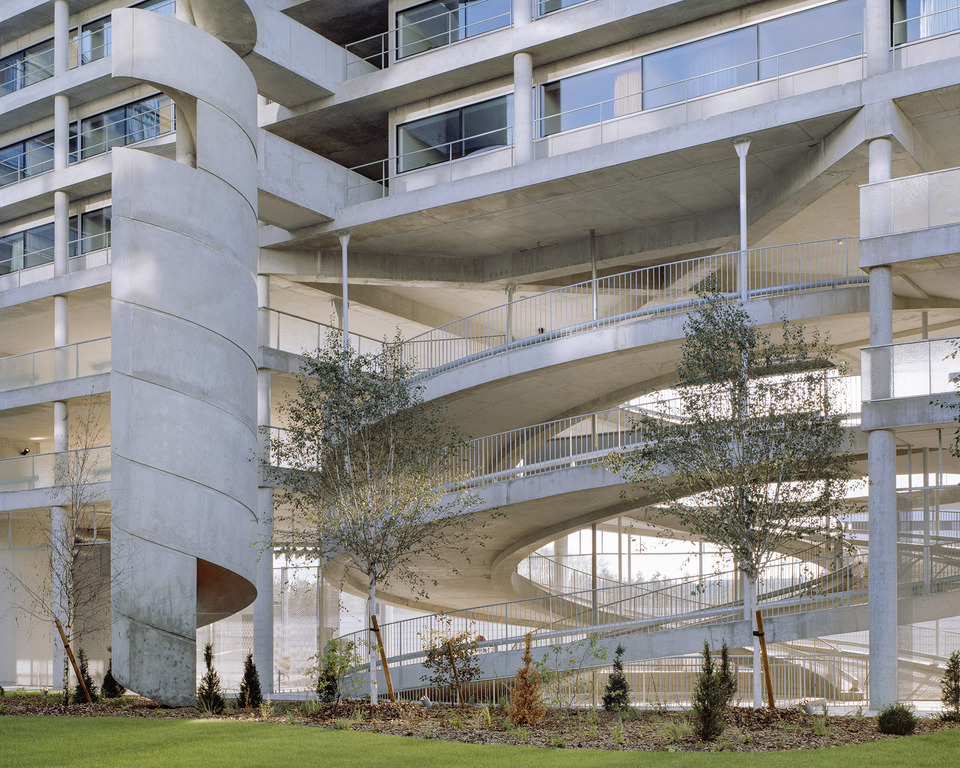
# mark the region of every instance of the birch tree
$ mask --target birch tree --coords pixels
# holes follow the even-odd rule
[[[296,396],[283,404],[281,417],[286,426],[280,438],[271,442],[280,502],[275,523],[274,548],[286,554],[315,558],[323,563],[336,556],[366,579],[368,607],[367,620],[375,614],[377,589],[395,582],[405,584],[425,597],[428,584],[420,569],[427,564],[440,565],[456,573],[456,564],[465,560],[468,542],[482,540],[483,521],[469,514],[476,498],[456,482],[463,441],[440,407],[423,402],[420,389],[411,381],[413,370],[402,360],[399,342],[387,347],[381,356],[362,355],[342,346],[340,334],[333,333],[315,354],[304,358]],[[377,702],[376,662],[377,648],[371,637],[369,654],[371,703]]]
[[[108,554],[110,537],[109,448],[105,430],[102,426],[104,406],[95,401],[78,406],[69,423],[69,450],[55,455],[53,466],[53,487],[50,494],[51,507],[49,512],[38,513],[35,523],[38,529],[48,531],[49,559],[42,570],[34,574],[7,573],[18,594],[18,608],[24,615],[52,624],[60,620],[67,641],[76,651],[85,639],[100,633],[108,634],[111,626],[110,601],[111,591],[119,588],[124,575],[121,567],[112,575]],[[63,704],[69,703],[69,659],[64,652],[62,674]],[[58,631],[53,628],[54,644],[60,644]]]
[[[753,621],[753,705],[762,707],[760,653],[756,622],[758,582],[766,565],[792,542],[806,542],[832,553],[843,551],[843,515],[854,462],[843,423],[842,386],[838,367],[831,363],[832,350],[817,333],[808,333],[801,325],[782,323],[782,339],[775,340],[752,325],[742,306],[711,291],[685,324],[685,337],[673,395],[663,397],[634,425],[641,433],[641,446],[615,455],[610,463],[646,498],[656,498],[659,513],[695,535],[713,543],[730,556],[745,582],[744,618]]]

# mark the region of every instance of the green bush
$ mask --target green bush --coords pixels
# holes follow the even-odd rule
[[[708,645],[705,640],[704,644],[702,669],[697,677],[693,701],[693,724],[698,738],[704,741],[712,741],[722,734],[724,727],[723,716],[727,694],[719,669],[714,665]]]
[[[311,669],[318,674],[315,691],[319,700],[325,702],[338,702],[344,693],[343,688],[344,680],[347,674],[356,662],[356,642],[333,639],[328,642],[324,649],[323,653],[318,655],[318,666]]]
[[[605,710],[612,712],[622,711],[629,707],[630,699],[630,689],[629,684],[623,671],[622,656],[626,649],[618,643],[613,662],[613,671],[610,675],[602,697],[602,703]]]
[[[919,719],[914,715],[912,708],[900,702],[896,702],[881,709],[878,713],[877,720],[879,729],[883,734],[902,735],[913,734]]]
[[[92,701],[94,702],[98,699],[97,688],[94,684],[89,672],[89,663],[84,650],[80,648],[77,655],[77,662],[82,680],[86,687]],[[82,687],[79,682],[74,688],[72,700],[73,704],[86,704],[87,700]]]
[[[254,663],[252,653],[249,652],[244,662],[243,675],[241,682],[237,699],[239,707],[248,708],[259,708],[263,700],[260,681],[258,671]]]
[[[108,661],[108,668],[104,677],[101,689],[102,697],[110,699],[120,698],[126,691],[125,687],[120,684],[116,680],[112,674],[112,653]],[[112,649],[108,648],[108,652]]]
[[[213,658],[213,648],[212,643],[206,643],[204,650],[204,659],[206,670],[197,692],[196,706],[198,710],[212,714],[222,713],[225,707],[225,701],[222,691],[219,677],[212,664]]]
[[[737,679],[729,658],[729,650],[726,641],[724,641],[721,648],[719,671],[720,681],[725,694],[725,704],[730,705],[733,701],[738,689]]]
[[[949,658],[944,674],[941,680],[941,700],[946,709],[943,714],[943,720],[960,721],[960,651],[954,651]]]

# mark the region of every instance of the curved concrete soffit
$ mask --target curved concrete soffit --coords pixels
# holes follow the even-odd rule
[[[189,95],[214,107],[237,124],[255,149],[257,125],[256,81],[246,65],[231,48],[203,30],[173,17],[136,9],[122,8],[112,12],[112,73],[114,77],[126,77],[153,84],[162,90]]]
[[[242,58],[253,50],[257,41],[257,23],[253,12],[245,0],[190,0],[190,7],[197,27],[221,41]]]

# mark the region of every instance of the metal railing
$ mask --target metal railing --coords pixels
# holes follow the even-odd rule
[[[508,3],[507,9],[498,13],[494,8],[489,16],[480,15],[488,4],[494,4],[497,0],[473,0],[467,9],[461,6],[401,25],[399,21],[396,29],[374,35],[346,45],[345,50],[355,58],[347,57],[345,77],[351,79],[374,69],[383,70],[398,61],[443,48],[511,26],[512,20],[512,9]],[[442,31],[422,34],[416,28],[426,23],[432,31],[442,26]],[[396,45],[392,44],[391,39],[396,34]]]
[[[0,491],[21,491],[54,488],[66,478],[76,475],[78,458],[82,458],[88,482],[109,482],[111,478],[111,449],[109,445],[84,449],[0,459]]]
[[[262,343],[271,348],[295,354],[312,353],[325,345],[328,334],[340,331],[337,327],[272,308],[262,307],[259,309],[262,334]],[[351,347],[359,354],[375,355],[382,352],[386,342],[360,334],[351,332],[347,334]]]
[[[54,166],[53,147],[52,143],[48,146],[49,156],[26,165],[18,165],[15,169],[7,165],[0,173],[0,187],[4,187],[31,177],[36,176],[52,171]],[[36,149],[25,150],[18,156],[25,159],[34,154],[38,154]],[[9,162],[12,158],[8,157],[4,162]]]
[[[97,339],[29,353],[0,358],[0,391],[4,391],[110,372],[111,366],[111,337]]]
[[[82,121],[78,141],[78,150],[70,155],[70,163],[78,162],[108,151],[115,146],[128,146],[170,134],[175,131],[175,114],[173,102],[169,102],[156,109],[143,112],[134,117],[124,117],[91,127],[85,125],[86,121]],[[87,142],[88,138],[97,134],[103,135],[103,139]],[[123,126],[117,133],[110,132],[118,126]]]
[[[54,47],[52,39],[47,47],[34,50],[28,55],[9,62],[0,69],[0,95],[8,94],[53,76],[54,72],[53,60],[54,54]]]
[[[364,180],[346,186],[346,205],[370,199],[369,195],[357,195],[356,190],[367,190],[374,185],[381,198],[390,195],[390,181],[440,164],[467,161],[488,153],[513,149],[513,130],[511,126],[504,126],[493,130],[448,142],[394,155],[384,159],[375,161],[348,169]],[[497,143],[484,146],[467,151],[467,145],[491,136],[498,136]],[[404,161],[416,164],[406,165]]]
[[[0,286],[8,288],[34,281],[30,279],[23,279],[28,272],[53,264],[54,260],[54,246],[26,251],[21,254],[10,256],[0,261]],[[69,261],[85,257],[92,257],[98,254],[103,257],[99,261],[110,263],[111,241],[111,232],[105,232],[70,240],[68,244]],[[10,277],[15,277],[14,285],[7,282]]]
[[[484,638],[479,644],[482,653],[519,649],[526,634],[532,632],[534,648],[548,648],[560,643],[578,642],[592,636],[613,636],[739,621],[743,619],[742,581],[727,574],[714,576],[674,579],[543,596],[412,618],[381,625],[381,635],[393,669],[421,664],[424,658],[423,640],[432,631],[475,632]],[[784,563],[768,568],[760,587],[761,613],[767,618],[866,603],[866,556],[859,554],[799,563]],[[341,636],[346,641],[366,643],[366,630]]]
[[[960,31],[960,2],[950,7],[932,11],[893,22],[893,35],[894,45],[901,45],[943,35],[955,33]]]
[[[655,317],[689,311],[702,300],[697,293],[710,277],[731,300],[739,300],[744,293],[750,299],[837,288],[865,283],[868,279],[858,266],[858,239],[826,240],[754,249],[746,252],[747,273],[745,286],[739,285],[738,266],[740,254],[735,252],[659,265],[592,280],[523,298],[453,321],[403,342],[404,359],[419,371],[433,373],[503,352],[642,317]]]
[[[540,116],[535,119],[534,134],[537,140],[544,140],[558,134],[622,119],[639,113],[687,103],[721,93],[781,79],[859,59],[863,57],[862,33],[854,33],[767,57],[762,57],[650,88],[642,87],[636,91],[575,108]],[[856,54],[845,53],[832,60],[805,66],[790,63],[821,48],[852,46],[856,40],[858,50]],[[638,59],[637,72],[642,67]]]
[[[96,61],[112,54],[112,27],[108,24],[103,29],[88,33],[86,31],[82,32],[72,40],[70,46],[72,51],[69,58],[69,68],[73,69]],[[96,45],[90,45],[87,41],[97,33],[103,34],[103,41]]]
[[[864,401],[932,395],[957,391],[957,385],[960,378],[960,360],[957,356],[960,343],[959,337],[913,341],[861,348],[861,369],[864,373],[862,397]]]
[[[596,0],[533,0],[534,14],[534,18],[541,18],[557,12],[581,5],[590,2],[596,2]]]

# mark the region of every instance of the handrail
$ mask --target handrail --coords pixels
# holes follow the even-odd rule
[[[343,46],[348,53],[357,57],[357,61],[347,60],[345,76],[348,80],[365,72],[351,72],[351,66],[361,62],[381,70],[388,68],[393,62],[409,59],[425,53],[443,48],[508,27],[512,24],[512,5],[504,12],[474,21],[467,20],[459,21],[461,7],[440,12],[432,16],[421,19],[417,23],[435,22],[446,17],[456,26],[447,25],[443,31],[421,37],[409,42],[400,42],[400,36],[414,25],[398,26],[392,30],[367,37]],[[491,0],[473,0],[470,10],[475,11]],[[470,34],[471,27],[486,26],[496,23],[494,27]],[[390,39],[395,34],[397,38],[397,45],[391,45]],[[421,50],[405,51],[424,45],[430,46]],[[364,49],[374,51],[364,54]]]
[[[655,317],[688,311],[702,301],[697,291],[711,276],[729,300],[739,300],[744,292],[749,300],[795,293],[835,289],[868,281],[857,262],[858,242],[856,238],[823,240],[751,249],[744,253],[747,266],[746,285],[741,285],[738,273],[739,253],[733,252],[647,267],[528,296],[452,321],[403,342],[403,358],[422,374],[432,374],[496,354],[641,317]]]
[[[941,9],[894,21],[893,26],[893,39],[896,46],[920,41],[960,31],[960,2],[949,8]],[[937,27],[942,23],[945,28],[938,31],[932,31],[928,29],[926,35],[921,27],[925,25],[932,26],[929,21],[936,17],[944,16],[951,13],[953,18],[938,19]],[[911,27],[920,28],[918,32],[911,33]],[[903,40],[897,41],[898,34],[903,36]]]
[[[0,95],[9,92],[10,93],[54,76],[54,69],[52,64],[43,64],[42,59],[53,56],[54,48],[52,39],[47,47],[34,51],[28,56],[10,62],[0,69],[0,82],[3,82],[4,88]],[[21,69],[27,64],[34,65],[35,70],[29,74],[34,78],[30,83],[17,85],[8,91],[6,89],[12,83],[21,83],[26,74]],[[20,67],[22,76],[8,79],[6,75],[7,70]],[[42,63],[37,64],[38,60]]]
[[[797,55],[809,50],[862,38],[862,32],[847,35],[801,47],[767,57],[759,57],[731,66],[706,72],[651,88],[642,87],[638,91],[559,112],[536,117],[534,121],[534,140],[544,140],[556,135],[596,125],[601,125],[637,114],[686,103],[729,91],[778,80],[789,75],[795,75],[862,58],[862,42],[860,54],[846,57],[799,69],[782,71],[781,59]],[[689,93],[693,84],[746,68],[753,67],[758,77],[750,81],[700,93]],[[567,128],[560,127],[556,130],[546,130],[542,125],[552,123],[562,125],[563,117],[589,110],[599,110],[599,117]],[[645,105],[647,97],[669,89],[677,89],[682,86],[684,96],[649,106]],[[639,108],[631,108],[617,115],[617,109],[605,110],[606,105],[614,105],[619,102],[628,104],[639,101]],[[760,71],[764,64],[776,61],[776,73],[761,77]],[[609,110],[612,114],[604,116]]]
[[[598,0],[533,0],[534,10],[534,17],[539,19],[589,2],[595,2]],[[558,7],[548,8],[547,5],[555,5],[559,3]]]
[[[270,307],[259,307],[262,320],[264,335],[261,340],[269,347],[296,354],[310,353],[319,348],[324,346],[326,333],[341,331],[335,326]],[[387,342],[354,332],[349,332],[348,337],[353,348],[360,354],[379,354]],[[276,315],[276,323],[270,319]]]
[[[85,470],[89,472],[88,482],[108,482],[111,478],[111,445],[104,445],[86,448],[0,459],[0,491],[10,492],[54,488],[60,484],[59,478],[75,473],[75,458],[85,453]]]
[[[53,348],[15,355],[0,358],[0,391],[5,391],[110,372],[111,363],[111,337],[105,337]]]
[[[960,359],[956,359],[960,346],[960,337],[946,337],[867,346],[861,348],[861,370],[870,374],[864,377],[863,398],[865,402],[907,397],[926,396],[956,391],[957,384],[960,379]]]
[[[358,183],[348,184],[346,190],[346,200],[348,205],[353,198],[350,192],[376,185],[380,185],[380,197],[388,196],[390,179],[403,177],[440,164],[465,161],[489,152],[512,149],[513,145],[513,126],[506,125],[479,134],[475,134],[451,141],[403,153],[394,154],[383,159],[370,162],[347,169],[364,180]],[[482,147],[458,157],[453,157],[453,148],[484,137],[506,133],[506,143]],[[413,168],[400,169],[400,161],[416,155],[425,154],[430,157],[430,153],[442,152],[444,157]]]

